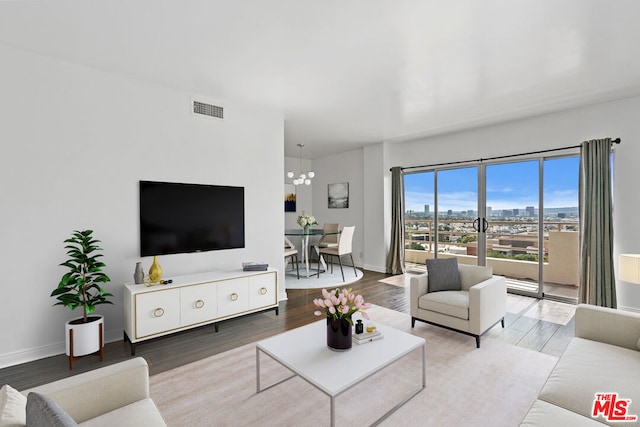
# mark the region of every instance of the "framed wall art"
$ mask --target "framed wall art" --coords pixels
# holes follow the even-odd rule
[[[284,199],[284,212],[296,212],[296,196],[295,185],[291,184],[285,184]]]
[[[328,184],[328,208],[349,208],[349,183],[336,183],[334,184]]]

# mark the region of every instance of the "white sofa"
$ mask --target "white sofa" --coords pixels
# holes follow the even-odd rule
[[[535,401],[520,426],[561,426],[565,427],[600,426],[604,423],[611,425],[640,425],[640,314],[619,310],[581,304],[577,307],[575,317],[575,335],[553,369]],[[627,408],[627,415],[634,415],[638,417],[635,423],[607,420],[600,410],[596,417],[592,416],[596,393],[617,393],[619,399],[632,399]]]
[[[433,292],[428,292],[428,273],[410,277],[410,311],[413,328],[416,320],[443,327],[476,337],[476,346],[480,348],[480,336],[499,322],[504,326],[504,318],[506,310],[506,278],[493,275],[492,267],[475,266],[458,264],[458,268],[461,290],[452,290]]]
[[[138,357],[36,387],[32,389],[21,391],[22,395],[27,396],[31,392],[36,392],[46,396],[52,400],[70,416],[79,426],[117,426],[121,427],[158,426],[166,426],[160,413],[149,395],[149,378],[147,362],[142,358]]]

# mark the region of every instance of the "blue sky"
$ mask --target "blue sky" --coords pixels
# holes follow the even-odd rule
[[[513,163],[487,165],[487,205],[494,209],[523,209],[527,206],[538,206],[538,160]],[[544,202],[546,208],[578,206],[578,177],[579,157],[575,157],[549,159],[544,162]],[[456,211],[477,209],[477,167],[468,167],[438,172],[439,206],[440,211],[451,209]],[[406,210],[423,211],[425,204],[429,204],[432,213],[434,209],[433,183],[434,173],[405,174],[405,200]]]

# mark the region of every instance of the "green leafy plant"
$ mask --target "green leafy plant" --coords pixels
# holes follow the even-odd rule
[[[99,304],[113,304],[108,298],[114,296],[104,291],[99,284],[109,282],[110,278],[101,271],[106,265],[98,259],[104,255],[95,253],[103,249],[97,244],[101,242],[92,237],[93,230],[86,230],[82,231],[74,231],[71,238],[65,240],[67,252],[69,259],[59,265],[69,268],[67,272],[63,275],[57,288],[51,293],[51,297],[55,297],[58,301],[55,305],[63,305],[72,310],[82,306],[84,313],[84,322],[87,322],[89,314],[93,313]]]
[[[419,250],[424,251],[425,249],[423,246],[418,243],[412,241],[410,245],[405,245],[406,250],[407,249],[414,250]]]

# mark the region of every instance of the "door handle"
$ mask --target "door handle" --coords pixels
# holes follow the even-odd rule
[[[480,232],[480,222],[482,219],[482,231],[483,233],[487,231],[488,227],[488,223],[486,219],[487,218],[476,218],[473,223],[473,228],[476,232]]]

